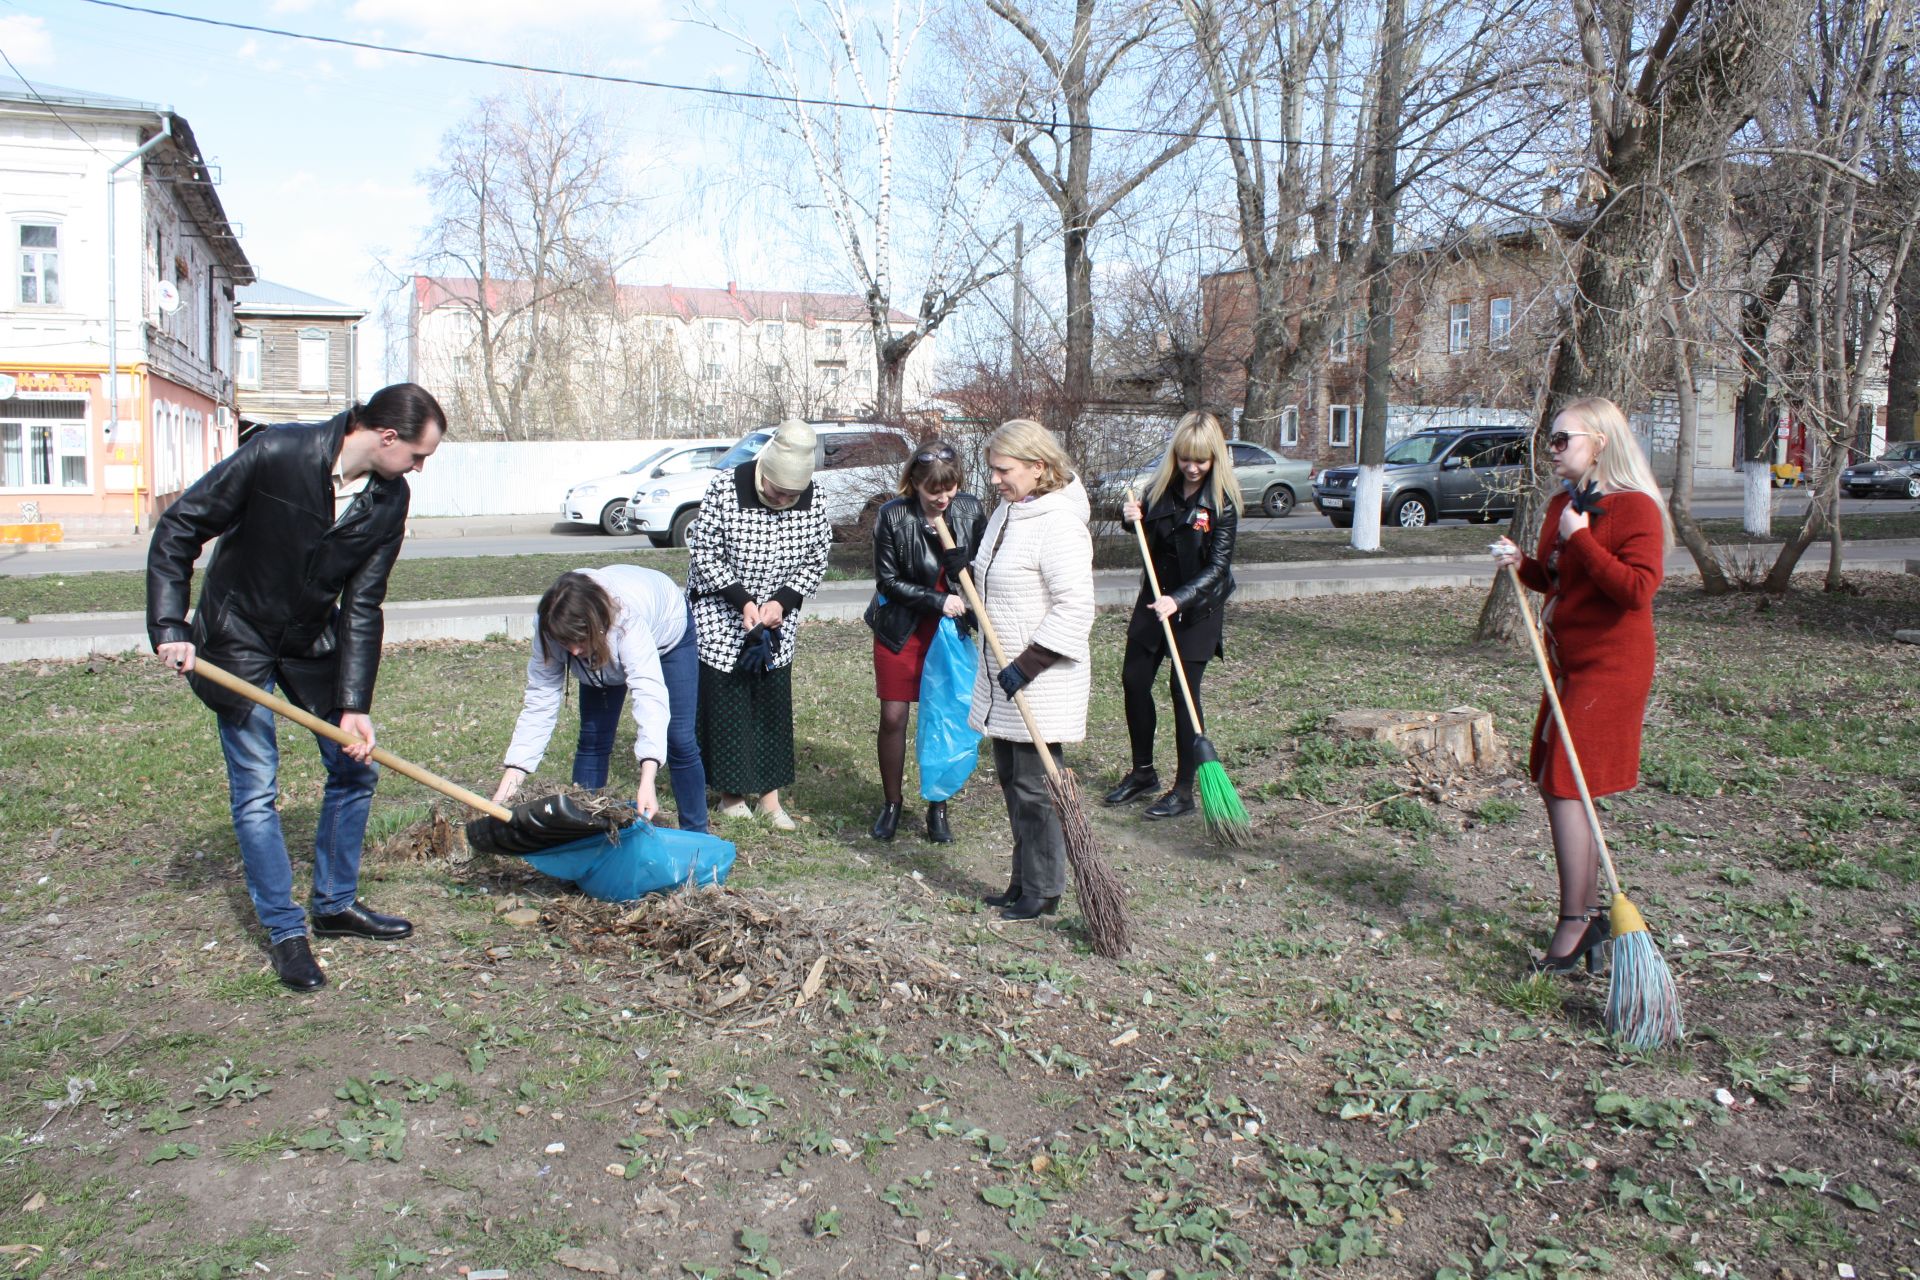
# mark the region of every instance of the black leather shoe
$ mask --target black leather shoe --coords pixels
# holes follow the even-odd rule
[[[302,936],[287,939],[272,946],[270,950],[272,964],[279,981],[285,986],[300,993],[314,991],[326,986],[326,978],[313,956],[308,938]]]
[[[1022,890],[1020,882],[1016,879],[1011,881],[1006,891],[1002,894],[982,896],[981,900],[983,904],[994,907],[1004,907],[1011,906],[1022,898]]]
[[[1176,788],[1168,791],[1143,811],[1143,818],[1154,820],[1181,816],[1194,812],[1195,804],[1190,793],[1184,793]]]
[[[890,802],[884,804],[869,832],[873,839],[883,841],[892,841],[895,836],[902,810],[901,804]]]
[[[926,829],[928,841],[938,843],[951,843],[953,838],[948,819],[946,801],[930,803],[926,814]]]
[[[411,923],[403,918],[381,914],[373,911],[357,899],[350,907],[341,912],[313,916],[311,921],[314,934],[320,936],[354,936],[373,940],[392,941],[409,937],[413,931]]]
[[[1104,802],[1108,805],[1117,806],[1128,802],[1152,791],[1160,785],[1156,770],[1149,766],[1145,768],[1135,768],[1122,778],[1116,786],[1105,795]]]
[[[1021,897],[1000,912],[1001,918],[1014,921],[1035,919],[1043,915],[1055,915],[1059,900],[1058,896],[1042,898],[1036,895]]]

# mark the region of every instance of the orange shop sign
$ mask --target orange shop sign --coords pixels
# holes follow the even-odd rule
[[[85,397],[91,395],[99,380],[98,374],[50,371],[22,371],[18,372],[0,372],[0,398],[9,398],[15,395],[26,397],[38,396]]]

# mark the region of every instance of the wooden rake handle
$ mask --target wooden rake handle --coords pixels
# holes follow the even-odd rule
[[[962,591],[1000,668],[1008,666],[1008,660],[971,578],[970,570],[962,567],[958,576]],[[1020,712],[1050,780],[1057,786],[1063,782],[1058,766],[1022,691],[1014,694],[1012,700]],[[942,514],[932,514],[932,522],[943,548],[950,551],[956,544]]]
[[[1604,835],[1567,723],[1540,632],[1527,597],[1527,589],[1520,580],[1515,566],[1508,565],[1518,604],[1552,714],[1604,867],[1610,898],[1620,895],[1619,882]]]
[[[1196,736],[1204,736],[1204,728],[1184,668],[1170,618],[1160,617],[1161,623],[1179,688],[1189,711]],[[1144,530],[1144,509],[1142,519],[1133,523],[1149,585],[1156,600],[1163,594],[1152,561],[1149,547]],[[1138,501],[1135,491],[1129,486],[1129,500]]]
[[[273,694],[266,691],[196,655],[192,672],[225,689],[257,704],[318,734],[344,746],[360,745],[361,739]],[[504,822],[512,820],[513,811],[375,746],[371,754],[376,763],[472,808]]]

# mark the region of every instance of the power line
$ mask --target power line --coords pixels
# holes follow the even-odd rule
[[[194,24],[346,48],[464,65],[686,94],[842,110],[867,110],[861,104],[748,90],[694,85],[500,60],[290,30],[177,12],[115,0],[84,0],[96,6]],[[1247,143],[1253,145],[1299,145],[1313,147],[1326,145],[1326,140],[1275,138],[1219,132],[1193,132],[1180,129],[1088,124],[1087,131],[1114,135]],[[902,115],[1025,128],[1039,127],[1039,122],[1020,117],[893,105],[887,109]],[[1514,148],[1453,147],[1453,154],[1562,156],[1564,151],[1541,148]]]

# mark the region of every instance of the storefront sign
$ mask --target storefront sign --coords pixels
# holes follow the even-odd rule
[[[0,373],[0,398],[69,398],[90,396],[99,380],[97,375],[85,373],[42,371],[22,371],[15,373]]]

